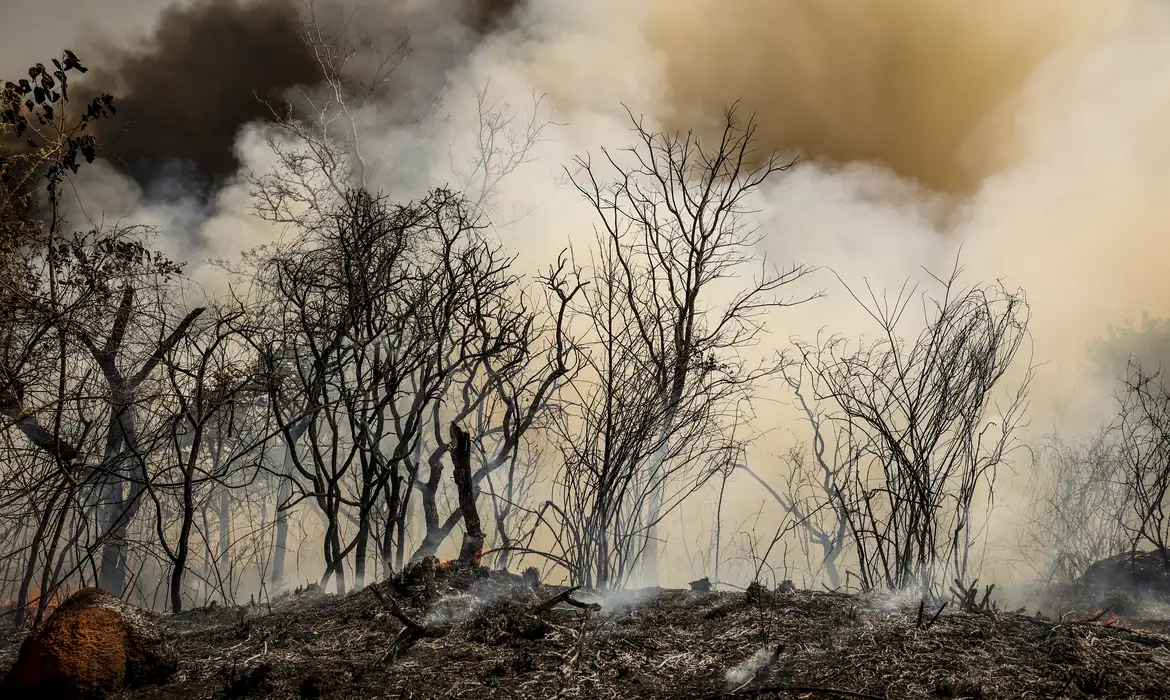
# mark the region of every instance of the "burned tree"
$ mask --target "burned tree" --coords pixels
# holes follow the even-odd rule
[[[1028,308],[1022,294],[994,286],[963,288],[957,283],[961,270],[956,266],[949,278],[934,278],[942,293],[937,297],[922,293],[922,326],[916,338],[909,342],[900,337],[911,304],[918,300],[917,287],[903,288],[894,300],[880,298],[870,290],[867,302],[853,295],[879,326],[880,339],[852,350],[843,337],[833,337],[817,346],[800,342],[798,349],[816,400],[829,403],[838,438],[846,437],[857,460],[835,486],[833,495],[849,523],[849,537],[864,588],[902,589],[916,585],[927,595],[955,579],[967,582],[972,544],[980,525],[974,509],[991,504],[996,473],[1016,444],[1015,432],[1021,425],[1031,367],[1022,367],[1022,380],[999,401],[1002,383],[1026,338]]]
[[[445,394],[443,403],[454,419],[472,427],[473,442],[482,447],[481,458],[471,476],[474,487],[487,484],[499,540],[493,548],[502,563],[513,552],[514,538],[508,519],[520,508],[515,498],[526,488],[525,476],[519,460],[533,449],[527,437],[535,430],[546,426],[559,409],[558,392],[575,378],[579,368],[578,349],[566,327],[570,320],[570,305],[584,287],[580,279],[567,272],[564,256],[539,280],[545,292],[543,305],[514,318],[515,341],[507,351],[482,355],[456,373]],[[425,534],[410,561],[432,556],[462,521],[463,509],[454,509],[445,517],[440,516],[438,502],[444,462],[451,445],[439,439],[440,412],[437,404],[430,419],[432,447],[426,453],[427,479],[416,484],[423,507]],[[496,490],[497,480],[501,480],[500,492]]]
[[[532,369],[535,318],[518,294],[519,280],[462,196],[440,189],[417,201],[399,205],[361,190],[353,190],[292,246],[273,252],[262,265],[272,321],[279,320],[262,355],[285,358],[271,386],[271,404],[287,446],[302,445],[285,453],[296,486],[281,510],[310,498],[325,523],[326,579],[341,575],[343,563],[352,553],[358,584],[364,580],[367,558],[374,552],[387,571],[403,564],[412,491],[420,492],[426,514],[426,535],[411,560],[430,555],[461,520],[463,509],[442,520],[436,498],[449,445],[431,430],[452,398],[456,422],[488,406],[500,383]],[[500,450],[470,476],[473,487],[510,457],[552,390],[566,373],[563,362],[554,362],[535,382],[519,411],[503,408],[503,426],[486,431],[501,434]],[[424,478],[422,454],[431,470]],[[357,529],[347,534],[347,521]]]
[[[460,550],[459,559],[467,564],[478,564],[484,545],[484,535],[476,503],[476,490],[472,484],[471,467],[472,446],[470,435],[456,424],[451,423],[451,432],[453,471],[453,478],[457,489],[459,508],[462,514],[465,532]]]
[[[799,265],[778,271],[758,253],[761,234],[745,220],[751,198],[770,177],[787,169],[791,163],[755,152],[755,122],[741,120],[732,106],[714,138],[656,132],[631,114],[635,145],[617,154],[604,149],[602,163],[579,157],[571,180],[597,214],[598,252],[590,267],[592,290],[576,313],[589,336],[591,388],[575,391],[575,418],[563,425],[564,462],[569,473],[582,470],[597,476],[600,502],[616,498],[593,517],[600,519],[574,528],[577,533],[600,528],[602,541],[619,538],[602,549],[625,548],[641,562],[644,584],[656,585],[661,519],[724,465],[739,439],[729,431],[737,411],[745,410],[754,385],[779,370],[778,364],[748,362],[739,352],[756,342],[769,312],[802,300],[782,296],[785,287],[802,278],[808,270]],[[611,532],[619,512],[627,524]]]
[[[180,268],[147,248],[147,231],[132,229],[71,233],[60,209],[62,187],[83,160],[94,160],[98,146],[88,127],[113,111],[113,101],[105,94],[80,107],[69,104],[68,74],[86,71],[69,51],[49,69],[39,64],[29,71],[30,79],[5,84],[0,119],[0,170],[2,174],[3,282],[0,303],[3,333],[0,363],[0,406],[5,417],[5,445],[35,482],[24,485],[36,528],[16,535],[31,538],[17,597],[22,610],[32,590],[40,590],[39,616],[50,591],[91,564],[98,583],[115,594],[123,594],[126,573],[127,529],[137,512],[151,452],[166,432],[152,412],[158,387],[156,371],[203,310],[181,308],[168,284]],[[33,581],[36,569],[42,571],[38,587]]]
[[[1123,483],[1130,511],[1123,522],[1131,552],[1150,545],[1160,553],[1166,570],[1170,572],[1170,394],[1159,372],[1145,371],[1138,360],[1131,359],[1120,402],[1120,410],[1116,425]]]
[[[266,443],[273,437],[262,390],[255,376],[256,367],[243,336],[251,330],[239,322],[246,316],[243,307],[226,305],[211,309],[210,317],[196,324],[166,364],[167,390],[159,408],[169,425],[169,437],[158,449],[154,459],[156,465],[144,484],[147,500],[153,506],[156,543],[170,566],[168,589],[171,612],[183,610],[184,578],[199,551],[191,545],[197,533],[210,544],[203,555],[211,559],[211,532],[198,533],[197,512],[212,507],[218,511],[217,574],[231,568],[227,560],[231,544],[232,492],[254,485]],[[231,597],[223,590],[224,601]]]
[[[530,305],[520,281],[485,229],[502,181],[534,157],[534,148],[550,121],[536,95],[530,113],[492,99],[487,85],[478,94],[479,128],[472,144],[450,144],[453,173],[462,193],[439,188],[399,209],[419,211],[430,207],[432,224],[446,217],[453,238],[447,250],[409,251],[402,255],[432,256],[411,274],[435,274],[447,283],[428,287],[414,280],[418,298],[404,327],[417,339],[418,350],[383,343],[380,357],[364,360],[368,376],[357,383],[377,383],[375,365],[396,362],[396,398],[381,397],[370,407],[333,407],[340,417],[364,413],[376,423],[365,432],[371,444],[392,433],[405,438],[392,454],[372,457],[383,465],[359,467],[379,504],[370,511],[368,534],[359,536],[353,552],[359,563],[369,540],[386,573],[435,552],[463,521],[460,508],[444,513],[443,473],[449,456],[446,425],[453,420],[467,427],[475,443],[484,445],[484,461],[473,469],[472,480],[477,486],[490,475],[509,477],[503,489],[513,491],[525,433],[545,409],[551,390],[565,380],[566,371],[556,359],[546,364],[542,339],[548,314]],[[273,128],[268,135],[277,167],[249,175],[256,209],[265,219],[290,224],[304,235],[336,227],[335,213],[357,192],[372,192],[391,183],[417,193],[415,173],[406,182],[396,170],[399,155],[374,149],[363,132],[363,110],[376,106],[404,124],[441,123],[432,94],[417,95],[397,77],[411,58],[413,37],[407,31],[374,38],[361,29],[360,13],[328,18],[317,14],[326,7],[305,5],[303,37],[325,78],[320,85],[299,89],[286,104],[273,105]],[[304,476],[294,462],[305,462],[326,404],[284,387],[285,413],[301,415],[282,432],[284,464],[273,476],[285,483],[276,498],[276,547],[272,578],[279,586],[285,577],[290,508],[301,498],[291,484]],[[284,342],[268,347],[273,366],[286,373],[299,362]],[[317,363],[314,381],[305,376],[302,385],[337,383],[329,363]],[[422,541],[414,540],[414,512],[422,506]],[[368,446],[353,455],[358,462],[380,451]],[[501,510],[497,524],[513,519],[510,507]],[[338,513],[342,519],[366,522],[365,517]],[[396,352],[412,354],[412,359],[389,359]],[[476,279],[467,273],[478,265],[484,273]],[[354,385],[349,390],[355,397],[369,392]],[[431,329],[423,321],[429,312],[436,314]],[[454,153],[470,145],[466,161]],[[416,405],[405,400],[410,394],[422,397]],[[395,208],[378,195],[379,206]],[[386,480],[375,474],[396,473]]]
[[[1092,437],[1071,443],[1052,438],[1036,464],[1025,546],[1048,562],[1047,578],[1129,587],[1139,582],[1160,586],[1170,579],[1170,518],[1166,517],[1170,499],[1170,395],[1159,372],[1146,371],[1138,357],[1131,355],[1117,393],[1118,415]]]
[[[837,589],[843,582],[844,556],[849,533],[849,519],[844,504],[837,496],[838,490],[855,468],[861,455],[847,425],[834,425],[824,409],[818,407],[804,394],[803,367],[785,368],[783,375],[796,400],[796,407],[803,416],[811,439],[792,447],[782,460],[781,487],[774,488],[760,472],[747,464],[735,464],[736,468],[746,473],[762,486],[783,510],[795,529],[803,533],[799,546],[812,576],[824,575],[830,588]]]

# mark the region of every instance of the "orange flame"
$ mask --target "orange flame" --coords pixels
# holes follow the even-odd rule
[[[444,558],[437,564],[437,568],[450,569],[455,563],[459,561],[458,559],[448,558]],[[483,552],[482,548],[474,552],[473,560],[476,566],[482,566],[482,556]]]
[[[50,614],[58,608],[74,591],[65,587],[60,587],[50,593],[44,605],[46,614]],[[26,610],[35,611],[41,603],[41,593],[38,585],[33,584],[30,588],[25,606]],[[0,610],[11,611],[18,609],[18,598],[10,598],[0,603]]]

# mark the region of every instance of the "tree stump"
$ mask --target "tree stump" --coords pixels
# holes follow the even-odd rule
[[[0,697],[10,700],[103,700],[121,695],[123,689],[166,682],[177,669],[177,656],[165,639],[161,627],[140,610],[95,588],[87,588],[74,593],[37,629],[23,643],[16,663],[0,685]]]
[[[472,483],[471,468],[471,442],[470,435],[455,423],[451,423],[450,427],[453,468],[453,477],[457,490],[459,506],[463,516],[465,530],[458,560],[468,564],[479,566],[485,538],[476,505],[476,493]]]
[[[711,584],[708,576],[691,582],[690,581],[689,585],[692,592],[700,594],[706,594],[711,592]]]

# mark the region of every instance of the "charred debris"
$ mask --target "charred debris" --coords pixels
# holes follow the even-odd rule
[[[1053,613],[1001,609],[991,587],[952,590],[947,601],[915,601],[903,595],[855,595],[754,584],[744,591],[650,589],[608,593],[541,583],[532,570],[519,574],[487,569],[472,559],[437,560],[429,556],[392,578],[344,596],[325,594],[315,585],[241,607],[211,606],[161,618],[170,643],[179,655],[179,670],[163,685],[128,690],[124,697],[134,700],[150,698],[392,698],[489,697],[512,698],[842,698],[1163,697],[1170,668],[1170,629],[1092,607],[1122,592],[1083,581],[1078,592],[1063,588],[1060,601],[1044,601]],[[0,669],[14,661],[16,646],[9,644],[0,658]]]

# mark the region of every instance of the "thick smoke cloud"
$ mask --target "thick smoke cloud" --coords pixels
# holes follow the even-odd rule
[[[296,11],[288,0],[258,0],[241,4],[231,0],[208,0],[189,6],[177,6],[165,9],[147,40],[129,47],[110,46],[106,54],[90,58],[95,70],[90,83],[112,93],[118,101],[118,120],[106,124],[100,136],[107,142],[106,159],[145,187],[175,178],[201,186],[213,185],[234,174],[239,165],[232,148],[241,125],[266,118],[271,111],[264,101],[277,102],[290,87],[319,82],[322,73],[302,39]]]
[[[312,86],[323,80],[323,69],[304,38],[304,20],[310,11],[325,33],[339,34],[359,24],[372,40],[411,31],[419,13],[402,0],[359,7],[358,23],[350,11],[355,3],[339,3],[332,0],[304,3],[293,0],[197,0],[166,5],[147,28],[140,28],[129,36],[78,35],[88,51],[78,49],[92,69],[88,83],[93,89],[111,92],[118,99],[118,118],[102,125],[99,135],[108,144],[104,153],[110,164],[156,196],[208,194],[238,171],[240,163],[233,147],[243,125],[268,119],[294,86]],[[468,0],[448,4],[446,19],[472,38],[504,25],[517,2],[513,0]],[[474,44],[470,37],[449,38],[443,49],[451,66]],[[423,89],[436,94],[442,87],[442,73],[433,73],[432,83]],[[25,61],[45,60],[45,56],[28,56]],[[15,55],[5,63],[19,63]]]
[[[562,124],[541,148],[545,163],[512,176],[498,196],[508,205],[553,202],[508,232],[526,252],[553,253],[568,239],[589,234],[588,214],[572,201],[572,191],[548,194],[549,170],[578,153],[627,139],[622,102],[666,128],[701,127],[736,99],[758,116],[761,152],[784,150],[807,160],[780,179],[758,207],[775,258],[831,266],[849,280],[867,275],[880,286],[951,261],[960,242],[973,276],[1025,287],[1036,308],[1037,357],[1075,363],[1089,338],[1143,311],[1164,314],[1170,294],[1159,266],[1145,262],[1170,251],[1160,193],[1170,181],[1161,134],[1170,96],[1166,72],[1170,26],[1165,3],[1149,0],[990,0],[978,3],[942,3],[931,0],[648,0],[644,2],[548,0],[316,0],[193,0],[165,8],[146,28],[113,37],[90,62],[98,85],[121,95],[121,115],[135,124],[118,135],[110,152],[113,167],[131,175],[147,193],[125,196],[121,213],[151,199],[162,175],[179,175],[182,187],[230,180],[243,159],[264,163],[263,131],[244,127],[266,117],[257,95],[271,97],[320,76],[298,33],[307,10],[337,31],[347,20],[376,41],[409,29],[414,50],[390,94],[362,114],[364,139],[397,162],[428,167],[417,182],[450,183],[444,143],[466,141],[477,127],[474,92],[490,81],[494,97],[522,106],[532,89],[548,94]],[[211,213],[221,217],[189,239],[200,244],[237,240],[227,228],[244,225],[245,193],[218,191]],[[391,103],[406,92],[412,105],[440,94],[446,107],[432,122],[419,127]],[[808,323],[837,316],[819,305]],[[141,9],[137,0],[122,0],[116,7]]]
[[[736,99],[759,113],[763,145],[842,163],[865,161],[881,163],[899,175],[937,189],[969,192],[996,167],[1012,139],[1011,116],[1029,79],[1047,58],[1103,33],[1125,3],[1114,0],[990,0],[976,3],[938,2],[931,0],[741,0],[731,3],[712,0],[655,3],[645,22],[649,41],[664,54],[670,121],[678,127],[708,118]]]
[[[374,33],[411,27],[416,52],[396,89],[417,95],[440,94],[445,108],[430,124],[405,124],[393,94],[361,114],[364,144],[390,154],[423,186],[452,182],[446,145],[473,143],[479,126],[475,92],[490,82],[493,98],[523,108],[533,90],[547,94],[561,126],[549,131],[536,161],[510,176],[499,193],[500,207],[542,205],[500,233],[531,269],[543,268],[567,242],[587,246],[593,221],[570,187],[555,188],[551,174],[577,154],[629,142],[623,102],[654,125],[683,129],[707,125],[736,99],[758,116],[761,152],[784,150],[805,160],[772,184],[754,205],[770,259],[831,267],[853,284],[866,277],[879,289],[951,264],[961,244],[969,281],[1001,279],[1026,290],[1032,305],[1036,362],[1047,362],[1036,386],[1036,429],[1053,430],[1057,405],[1074,394],[1085,400],[1093,426],[1111,406],[1076,368],[1090,339],[1128,318],[1170,313],[1170,287],[1163,268],[1170,255],[1170,210],[1163,205],[1170,186],[1170,142],[1164,134],[1170,110],[1170,9],[1163,0],[699,0],[483,0],[337,0],[316,5],[321,18],[358,12],[357,25]],[[314,78],[291,22],[304,7],[272,0],[235,3],[199,0],[159,16],[152,41],[85,59],[124,86],[123,111],[138,124],[119,139],[114,152],[141,183],[179,157],[206,180],[229,179],[238,164],[264,166],[266,132],[255,96]],[[123,215],[136,211],[165,226],[181,217],[208,255],[230,255],[273,234],[249,218],[247,193],[232,183],[216,192],[206,213],[164,211],[101,169],[90,169],[89,193]],[[792,334],[810,338],[823,328],[855,337],[874,328],[861,324],[851,301],[835,287],[829,298],[785,312],[774,333],[777,348]],[[271,46],[270,52],[245,50],[260,65],[223,84],[211,57],[195,48],[216,48],[212,16],[232,18],[250,43]],[[205,26],[202,42],[162,41],[169,18],[186,33]],[[760,428],[771,429],[785,421],[761,407]],[[774,467],[774,445],[752,456]],[[175,104],[195,114],[184,123]],[[171,67],[151,74],[154,63]]]
[[[653,3],[638,20],[666,84],[656,115],[672,128],[704,122],[737,98],[757,112],[763,149],[783,149],[815,161],[792,180],[816,177],[826,190],[803,200],[804,215],[839,220],[841,203],[832,193],[855,187],[854,203],[901,210],[896,223],[854,219],[859,240],[875,229],[902,228],[906,235],[886,241],[914,260],[923,216],[941,238],[964,243],[975,275],[1025,286],[1037,308],[1035,325],[1042,358],[1082,351],[1087,338],[1102,333],[1106,324],[1140,316],[1142,310],[1165,314],[1170,293],[1159,265],[1141,261],[1165,259],[1170,221],[1157,193],[1170,184],[1162,122],[1170,112],[1169,52],[1170,18],[1166,3],[1147,0],[994,0],[976,3],[935,2],[931,0],[737,0],[665,0]],[[949,206],[936,206],[939,193],[948,195]],[[904,184],[890,187],[891,175]]]
[[[963,241],[975,275],[1025,286],[1037,305],[1037,327],[1054,334],[1053,348],[1083,348],[1084,337],[1145,310],[1162,314],[1167,291],[1158,268],[1132,261],[1132,250],[1164,251],[1166,223],[1157,194],[1170,179],[1160,154],[1160,129],[1170,88],[1164,79],[1170,23],[1164,4],[1151,0],[991,0],[979,3],[941,3],[930,0],[760,0],[534,1],[318,0],[313,12],[323,19],[357,13],[354,24],[372,32],[419,28],[404,89],[441,94],[448,106],[445,138],[475,129],[474,101],[466,98],[488,80],[503,99],[523,105],[531,88],[548,93],[565,126],[544,150],[549,162],[625,138],[621,101],[668,128],[700,127],[737,98],[758,115],[762,150],[785,150],[813,161],[791,171],[761,205],[774,253],[859,274],[878,264],[887,280],[953,256],[951,243]],[[120,94],[123,117],[134,125],[116,135],[111,163],[150,188],[160,174],[178,173],[205,183],[227,179],[238,169],[243,124],[264,118],[266,108],[257,100],[320,76],[298,33],[306,7],[291,0],[195,0],[167,8],[150,25],[146,41],[116,35],[90,63],[99,74],[92,83]],[[390,141],[401,135],[401,114],[383,104],[366,115],[368,139]],[[501,198],[532,198],[533,182],[517,174]],[[564,224],[536,218],[530,229]],[[142,4],[126,0],[110,7],[135,8]],[[248,156],[261,158],[256,139]],[[430,177],[442,183],[441,166]]]

